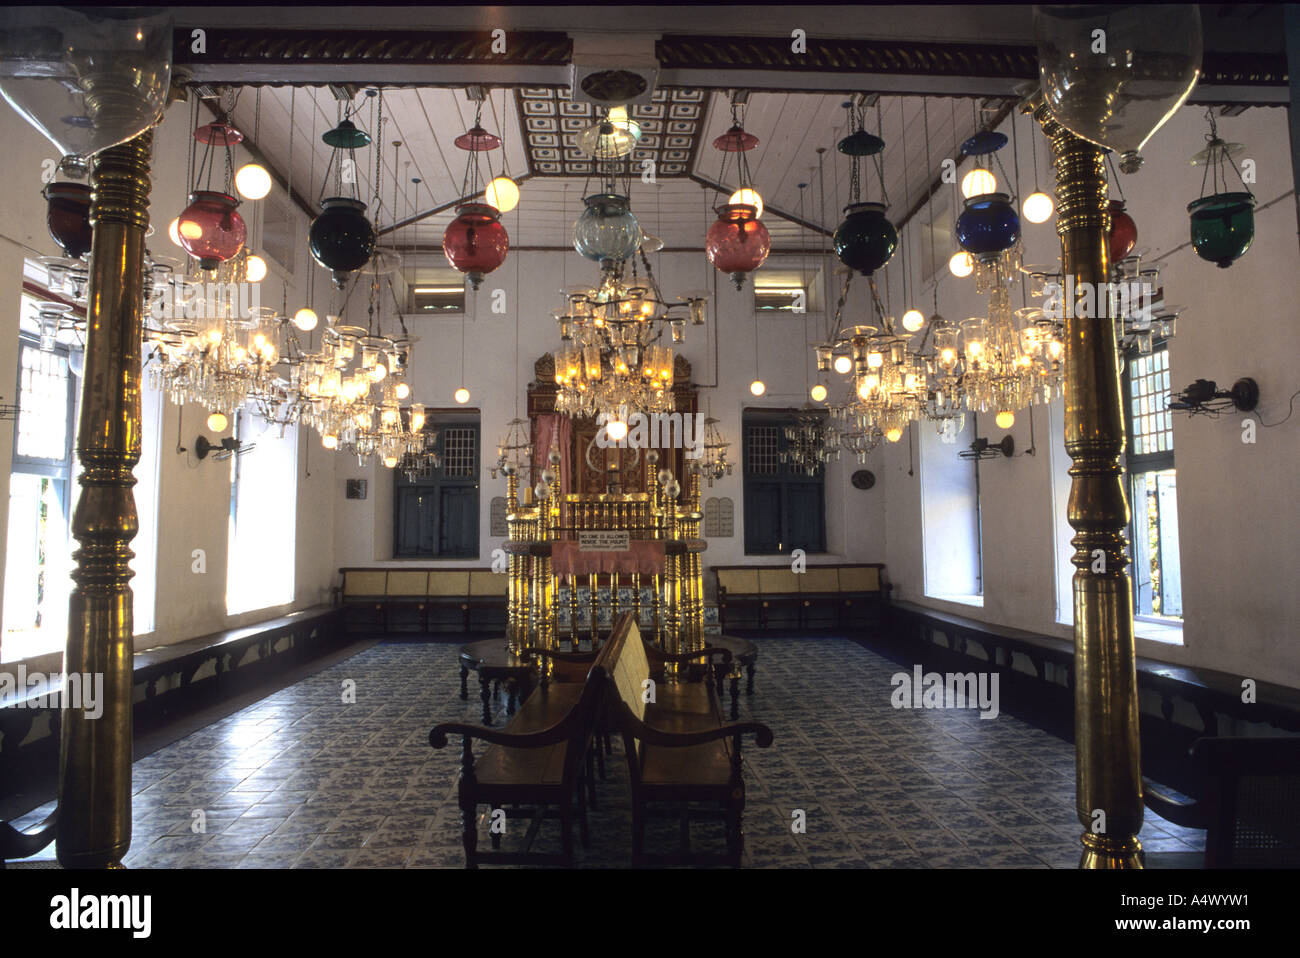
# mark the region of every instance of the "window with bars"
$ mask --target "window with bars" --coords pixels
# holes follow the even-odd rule
[[[824,468],[809,477],[805,470],[781,461],[786,426],[798,425],[794,411],[768,410],[747,410],[743,418],[745,552],[752,555],[787,554],[797,547],[809,552],[825,552],[825,519]]]
[[[9,488],[7,548],[3,594],[3,659],[9,661],[56,650],[66,639],[66,617],[74,543],[70,536],[69,522],[74,496],[72,477],[73,416],[75,405],[75,378],[70,371],[68,349],[60,343],[50,350],[41,350],[35,337],[20,335],[16,390],[19,411],[14,431]],[[24,313],[32,300],[23,297]]]
[[[1134,613],[1139,615],[1178,620],[1182,618],[1181,581],[1176,477],[1173,443],[1172,416],[1167,406],[1171,395],[1168,345],[1163,343],[1148,354],[1129,352],[1124,373],[1124,399],[1128,437],[1127,466],[1132,517],[1129,536],[1134,588]]]
[[[468,420],[463,414],[454,418],[429,416],[426,429],[437,432],[436,446],[440,464],[423,475],[412,476],[396,469],[394,504],[394,558],[477,558],[479,554],[479,448],[480,424],[478,419]]]
[[[18,396],[19,412],[15,434],[13,465],[15,470],[38,473],[66,480],[70,473],[73,396],[73,378],[70,373],[67,349],[61,347],[50,351],[42,350],[36,343],[23,340],[20,344]]]

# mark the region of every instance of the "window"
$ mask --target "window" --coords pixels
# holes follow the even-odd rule
[[[1134,352],[1128,354],[1124,378],[1126,422],[1129,437],[1127,465],[1132,516],[1130,543],[1134,587],[1135,615],[1180,620],[1182,613],[1176,479],[1173,444],[1172,413],[1167,409],[1171,391],[1167,343],[1144,355]]]
[[[759,311],[780,311],[804,314],[816,311],[821,304],[812,302],[816,272],[808,273],[802,270],[776,269],[769,263],[769,268],[754,276],[754,310]]]
[[[235,437],[241,442],[241,451],[230,457],[231,486],[227,591],[227,612],[231,615],[291,603],[294,599],[297,490],[297,428],[283,427],[253,417],[246,408],[235,414]]]
[[[970,446],[977,436],[977,416],[969,413],[962,418],[960,429],[943,434],[926,424],[918,424],[921,469],[922,531],[925,595],[975,605],[983,605],[981,521],[979,491],[979,460],[962,459],[958,453]]]
[[[752,555],[785,554],[797,548],[816,553],[825,552],[824,468],[819,467],[813,476],[782,461],[781,454],[786,444],[785,429],[798,423],[793,414],[783,411],[745,411],[743,433],[745,552]]]
[[[431,420],[426,428],[438,430],[436,446],[441,463],[426,476],[412,477],[398,469],[395,476],[394,515],[394,557],[399,558],[433,557],[438,558],[478,558],[479,551],[479,421],[460,415]]]

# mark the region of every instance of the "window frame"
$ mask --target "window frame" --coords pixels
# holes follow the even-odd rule
[[[78,377],[73,374],[69,365],[67,377],[67,394],[64,457],[60,460],[23,456],[18,453],[18,444],[22,412],[20,408],[15,419],[13,447],[11,454],[11,471],[38,475],[60,481],[66,485],[72,478],[72,464],[75,438]],[[23,362],[24,349],[30,349],[40,352],[39,339],[24,331],[20,331],[14,393],[14,402],[21,407]],[[62,357],[65,363],[70,363],[70,349],[64,344],[56,344],[53,353]],[[66,500],[66,488],[63,495]]]
[[[427,412],[425,430],[437,433],[436,448],[439,464],[428,477],[409,479],[400,468],[393,470],[393,559],[480,559],[482,550],[481,482],[482,460],[482,429],[481,414],[457,411],[452,413]],[[475,529],[473,549],[441,551],[443,520],[441,505],[443,490],[473,489],[472,513]],[[408,489],[423,489],[434,499],[431,553],[409,547],[402,533],[402,513],[403,491]],[[474,432],[474,459],[471,476],[446,476],[446,442],[449,429],[472,427]]]
[[[1134,452],[1136,435],[1134,424],[1133,364],[1135,360],[1165,353],[1164,372],[1169,384],[1167,394],[1172,396],[1172,375],[1169,364],[1169,339],[1158,339],[1153,342],[1151,352],[1143,355],[1134,346],[1124,352],[1125,364],[1121,379],[1121,390],[1124,412],[1125,436],[1125,490],[1128,497],[1130,518],[1126,528],[1128,553],[1132,582],[1132,607],[1134,616],[1143,621],[1173,626],[1181,625],[1184,621],[1181,609],[1177,615],[1142,611],[1142,585],[1139,578],[1138,531],[1138,479],[1150,473],[1173,472],[1176,484],[1176,462],[1172,431],[1172,413],[1169,430],[1169,450],[1138,454]],[[1164,586],[1168,581],[1163,574],[1163,556],[1157,555],[1157,563],[1162,567],[1161,584],[1161,609],[1166,605]],[[1179,581],[1181,581],[1181,547],[1179,553]],[[1176,510],[1171,520],[1177,527],[1178,519]],[[1157,523],[1163,526],[1163,520],[1158,518]]]
[[[744,554],[758,556],[789,555],[794,548],[802,549],[808,554],[827,554],[825,476],[825,464],[820,464],[814,477],[777,460],[775,474],[755,474],[750,471],[750,431],[752,426],[771,425],[777,429],[778,453],[786,446],[784,428],[796,424],[797,409],[742,408],[742,476],[743,514],[745,518]],[[748,521],[751,505],[758,493],[756,487],[775,485],[779,499],[778,544],[776,550],[764,548],[755,539],[757,532],[754,523]],[[807,544],[793,541],[797,530],[792,529],[792,490],[815,488],[817,509],[820,520],[815,541]]]

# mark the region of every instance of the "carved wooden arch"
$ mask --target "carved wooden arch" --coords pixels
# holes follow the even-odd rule
[[[586,447],[594,438],[598,428],[593,418],[573,419],[573,438],[568,457],[575,471],[573,491],[585,493],[606,492],[606,477],[596,473],[586,465]],[[555,382],[555,360],[553,354],[545,353],[534,364],[535,379],[528,385],[528,413],[531,426],[530,437],[536,441],[538,416],[554,413],[557,390]],[[651,476],[645,455],[636,456],[633,450],[606,450],[609,457],[620,454],[618,461],[622,492],[646,492]],[[698,412],[698,387],[691,381],[692,369],[690,362],[679,354],[674,356],[674,410],[684,415]],[[684,480],[686,459],[681,449],[664,451],[659,468],[667,465],[679,479]]]

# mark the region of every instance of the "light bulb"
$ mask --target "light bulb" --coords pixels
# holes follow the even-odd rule
[[[338,444],[338,440],[337,436],[328,434],[323,436],[321,441],[323,447],[329,450],[333,450],[337,448]]]
[[[470,393],[468,389],[462,386],[455,391],[454,396],[455,401],[460,404],[466,404],[470,399]]]
[[[249,200],[260,200],[269,194],[272,184],[271,176],[266,169],[257,163],[250,163],[240,167],[235,176],[235,187],[241,196]]]
[[[495,178],[489,182],[485,190],[485,201],[502,213],[508,212],[517,206],[520,198],[520,191],[517,184],[510,178],[503,175]]]
[[[925,322],[925,316],[920,310],[913,308],[906,311],[902,317],[902,324],[905,330],[909,332],[916,332],[920,330]]]
[[[168,228],[168,235],[172,243],[180,248],[181,245],[181,237],[179,231],[179,217],[172,220]]]
[[[318,318],[314,311],[308,307],[303,307],[296,312],[292,320],[294,326],[300,330],[306,332],[312,330],[317,326]]]
[[[395,395],[399,400],[403,400],[409,397],[411,390],[408,384],[404,382],[399,382],[395,388]]]
[[[757,397],[762,396],[766,390],[766,386],[764,382],[756,379],[751,383],[750,388],[751,394]]]
[[[369,369],[369,376],[372,381],[377,383],[383,380],[387,374],[387,370],[383,363],[377,363]]]
[[[228,418],[222,413],[218,411],[210,414],[207,418],[206,423],[208,429],[214,432],[222,432],[228,427]]]
[[[387,456],[383,458],[383,465],[387,468],[391,469],[396,467],[398,460],[396,456]]]
[[[193,241],[202,238],[204,234],[202,225],[195,220],[188,220],[179,221],[177,231],[179,237]]]
[[[1031,223],[1040,224],[1050,219],[1054,212],[1054,202],[1050,196],[1040,191],[1036,191],[1027,196],[1023,202],[1022,209],[1025,219]]]
[[[975,167],[964,176],[961,183],[961,191],[964,197],[968,199],[997,192],[997,184],[996,177],[987,169],[980,167]]]
[[[254,255],[248,255],[246,262],[246,280],[249,282],[259,282],[263,280],[267,274],[268,269],[266,263],[260,256]]]
[[[974,260],[970,253],[962,250],[953,254],[949,261],[949,268],[953,275],[959,278],[963,278],[968,276],[973,272],[974,266]]]
[[[901,428],[895,426],[889,429],[885,433],[885,437],[888,442],[895,443],[901,439],[903,431]]]
[[[1014,425],[1015,419],[1014,412],[1005,410],[997,413],[995,420],[997,426],[1002,429],[1009,429]]]
[[[879,352],[872,352],[867,354],[867,364],[868,368],[877,369],[883,365],[884,359],[883,354]]]
[[[628,424],[620,420],[613,420],[606,423],[605,429],[607,437],[612,441],[619,442],[626,438],[628,431]]]
[[[757,191],[748,187],[736,190],[730,196],[727,202],[731,205],[746,205],[756,207],[756,218],[761,218],[764,208],[762,197]]]
[[[825,385],[819,383],[812,386],[810,390],[810,396],[814,401],[819,402],[823,401],[827,398],[828,391]]]
[[[865,377],[859,384],[857,388],[857,392],[860,398],[864,400],[870,399],[874,387]]]
[[[840,374],[846,374],[850,372],[853,367],[853,363],[851,357],[844,355],[840,355],[835,358],[833,364],[834,371]]]

